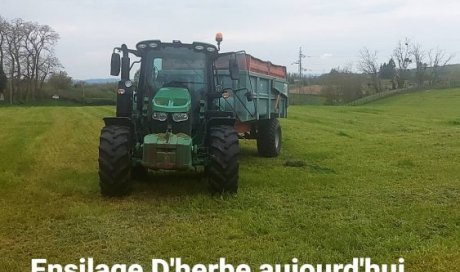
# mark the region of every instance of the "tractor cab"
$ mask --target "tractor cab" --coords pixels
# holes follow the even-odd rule
[[[146,116],[151,116],[150,131],[154,133],[163,133],[169,130],[174,133],[181,132],[191,136],[193,130],[198,130],[201,123],[199,114],[200,108],[205,106],[203,102],[206,97],[206,92],[213,91],[212,68],[211,70],[213,60],[217,54],[217,48],[212,45],[202,43],[182,44],[179,40],[171,43],[164,43],[158,41],[145,41],[138,43],[136,47],[141,57],[141,67],[135,104],[136,110]],[[201,137],[195,137],[195,142],[199,141]]]

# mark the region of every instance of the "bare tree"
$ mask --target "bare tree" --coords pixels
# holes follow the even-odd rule
[[[20,81],[22,69],[21,70],[23,42],[25,37],[23,29],[23,25],[24,23],[22,19],[15,19],[7,25],[5,38],[7,45],[7,57],[6,59],[9,70],[10,80],[10,102],[12,103],[13,94],[17,94],[20,96],[18,89]]]
[[[416,65],[415,78],[418,86],[422,86],[425,79],[425,72],[427,68],[427,64],[425,61],[426,55],[422,48],[420,44],[413,44],[410,52],[414,59]]]
[[[432,85],[436,84],[439,80],[439,76],[442,68],[446,66],[452,59],[455,55],[449,55],[443,50],[439,48],[435,48],[437,49],[432,49],[428,52],[428,56],[429,64],[431,70],[430,81],[430,85]]]
[[[39,88],[42,89],[45,81],[48,77],[50,75],[55,71],[63,67],[60,63],[58,59],[54,54],[54,51],[50,51],[45,57],[40,58],[38,68],[38,72]]]
[[[5,42],[6,30],[7,24],[8,24],[5,20],[5,19],[0,16],[0,66],[4,67],[3,66],[4,54],[4,49],[3,47]]]
[[[393,56],[396,61],[397,67],[397,73],[396,77],[398,86],[398,88],[402,88],[404,85],[404,83],[407,78],[407,70],[412,61],[410,57],[411,55],[411,50],[410,46],[411,40],[406,37],[403,41],[399,41],[397,46],[394,50],[393,52]]]
[[[50,55],[55,58],[52,49],[59,39],[59,35],[52,28],[47,25],[29,24],[30,31],[28,33],[26,41],[27,46],[26,47],[28,54],[30,57],[29,69],[28,75],[30,79],[32,95],[32,98],[35,99],[36,93],[37,88],[38,90],[40,79],[40,71],[39,67],[42,60],[52,59],[45,56]],[[50,67],[50,64],[55,64],[54,60],[52,63],[43,63],[49,67]]]
[[[0,57],[8,74],[10,85],[9,99],[11,104],[14,100],[35,100],[40,93],[40,91],[47,76],[53,71],[62,68],[54,53],[54,48],[60,36],[48,25],[42,25],[32,22],[26,22],[21,19],[15,19],[10,22],[0,18],[0,40],[2,48]]]
[[[358,66],[359,70],[365,74],[367,74],[371,79],[372,85],[376,92],[380,92],[382,88],[381,87],[381,82],[379,72],[379,66],[377,58],[377,51],[370,52],[368,48],[364,47],[360,52],[360,58]]]
[[[6,32],[7,23],[4,18],[3,19],[0,15],[0,99],[3,100],[4,98],[4,94],[6,87],[7,83],[7,79],[5,74],[4,71],[4,48]]]

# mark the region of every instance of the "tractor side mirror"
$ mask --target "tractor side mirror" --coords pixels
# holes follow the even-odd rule
[[[117,53],[112,53],[111,60],[111,68],[110,75],[114,76],[118,76],[120,73],[121,64],[120,61],[120,55]]]
[[[230,78],[233,80],[239,80],[240,72],[238,64],[236,58],[230,58],[229,61],[229,66]]]

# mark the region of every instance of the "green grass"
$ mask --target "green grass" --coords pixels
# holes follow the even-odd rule
[[[460,88],[395,96],[360,107],[292,106],[289,110],[289,119],[283,121],[283,150],[280,157],[273,159],[257,158],[255,142],[242,141],[240,192],[234,197],[209,196],[200,174],[151,174],[151,182],[136,183],[133,195],[120,199],[101,198],[98,187],[97,162],[98,138],[103,116],[113,114],[113,107],[0,107],[0,271],[30,271],[30,258],[47,258],[54,263],[78,263],[78,258],[91,256],[101,263],[139,262],[148,267],[151,258],[183,257],[189,263],[215,263],[219,257],[227,257],[231,263],[250,263],[255,269],[260,263],[287,262],[294,256],[302,262],[321,263],[350,262],[352,257],[372,257],[375,262],[396,263],[400,255],[406,259],[406,271],[455,271],[460,263]]]

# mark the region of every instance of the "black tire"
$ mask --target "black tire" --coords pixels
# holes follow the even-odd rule
[[[222,193],[226,192],[231,193],[236,193],[238,189],[239,169],[239,153],[240,151],[237,132],[232,126],[224,125],[220,125],[211,128],[209,132],[208,144],[209,160],[206,168],[206,172],[210,189],[213,192],[218,193]]]
[[[101,131],[99,150],[99,175],[100,181],[99,183],[102,195],[109,196],[120,196],[128,194],[131,190],[132,185],[131,178],[131,148],[130,139],[131,137],[130,128],[123,126],[109,125],[111,126],[105,126]]]
[[[257,147],[259,155],[263,157],[276,157],[280,154],[281,148],[282,138],[282,134],[281,127],[279,123],[278,119],[274,118],[272,119],[260,120],[257,125]]]

